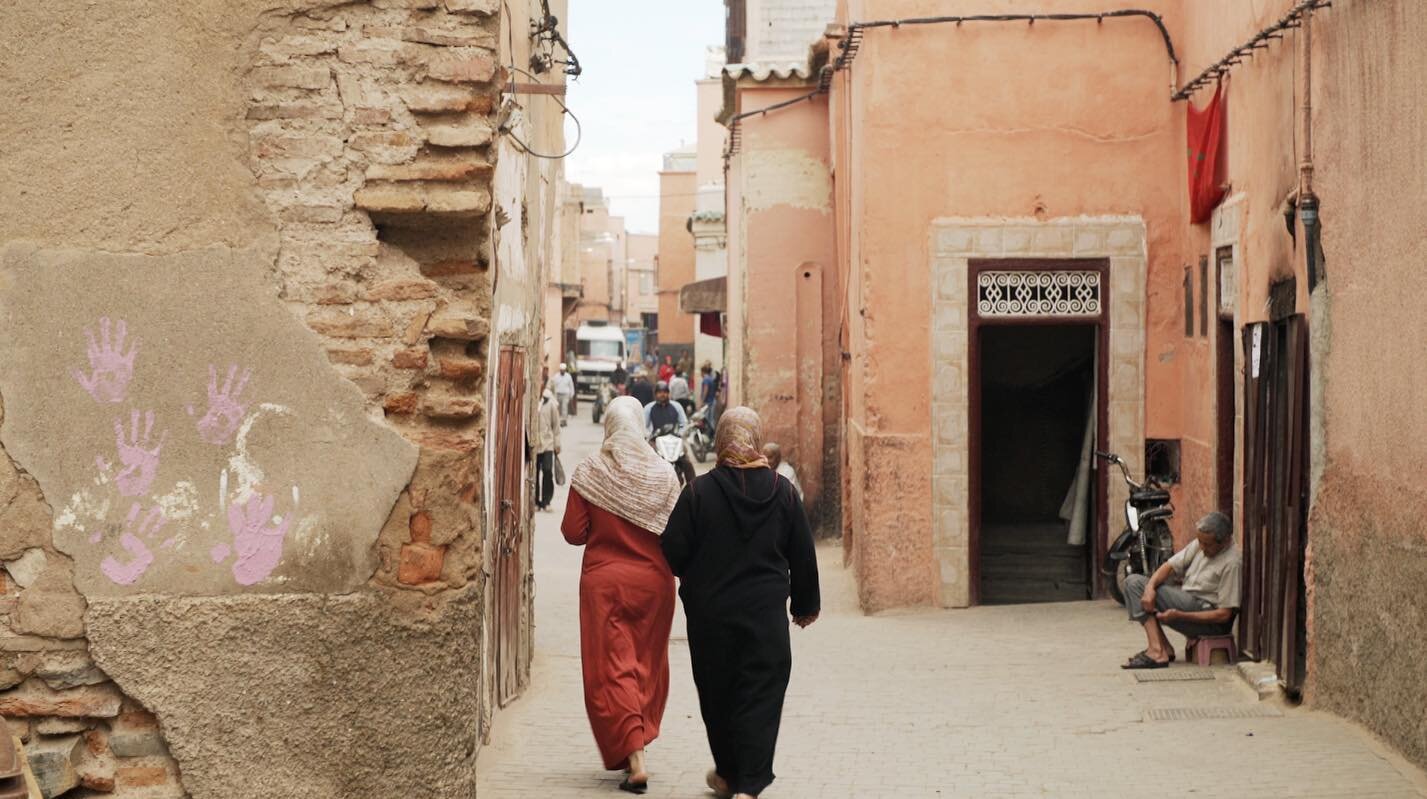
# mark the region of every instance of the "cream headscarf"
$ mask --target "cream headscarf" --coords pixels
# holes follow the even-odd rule
[[[645,436],[644,410],[637,399],[625,396],[616,398],[606,407],[604,415],[604,440],[600,450],[580,463],[572,474],[571,485],[585,500],[646,530],[662,535],[681,490],[674,469],[650,447]]]
[[[719,415],[714,443],[718,464],[740,469],[769,468],[769,463],[762,452],[763,440],[760,416],[753,410],[745,406],[738,406]]]

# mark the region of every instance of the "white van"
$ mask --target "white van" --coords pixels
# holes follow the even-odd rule
[[[576,338],[577,394],[593,397],[600,387],[627,357],[625,334],[620,327],[598,322],[586,322],[577,329]]]

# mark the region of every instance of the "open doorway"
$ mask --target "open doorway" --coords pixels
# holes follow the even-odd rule
[[[979,599],[983,605],[1086,600],[1092,595],[1091,557],[1097,529],[1098,484],[1088,462],[1096,438],[1099,327],[1089,324],[982,324],[977,337],[977,374],[974,401],[979,402],[979,451],[975,453],[979,478]]]

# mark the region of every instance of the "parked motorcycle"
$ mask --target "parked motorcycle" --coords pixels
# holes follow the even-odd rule
[[[675,425],[667,424],[656,430],[652,441],[655,451],[666,461],[672,465],[678,475],[681,485],[689,484],[696,476],[694,468],[686,454],[684,439],[678,434]]]
[[[705,406],[692,414],[689,419],[689,425],[684,437],[686,446],[699,463],[704,463],[712,449],[713,438],[712,431],[707,418],[709,407]]]
[[[1102,574],[1113,579],[1107,581],[1107,587],[1116,601],[1124,603],[1124,582],[1130,574],[1151,575],[1174,554],[1174,544],[1169,522],[1174,513],[1169,492],[1150,476],[1142,484],[1133,480],[1126,463],[1116,454],[1096,451],[1096,456],[1119,467],[1130,493],[1125,505],[1126,528],[1107,551],[1101,566]]]

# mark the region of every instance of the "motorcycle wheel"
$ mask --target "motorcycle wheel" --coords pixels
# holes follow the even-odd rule
[[[706,462],[709,452],[707,447],[703,444],[701,439],[693,439],[690,444],[693,454],[697,461],[701,464]]]
[[[1119,604],[1124,604],[1125,581],[1132,572],[1129,560],[1119,561],[1113,579],[1107,581],[1106,586],[1108,591],[1113,599]]]
[[[676,471],[679,477],[681,486],[691,483],[696,478],[696,473],[694,467],[690,464],[686,458],[681,460],[677,465]]]
[[[597,424],[601,423],[602,413],[602,404],[597,401],[592,404],[591,417],[592,423]]]

